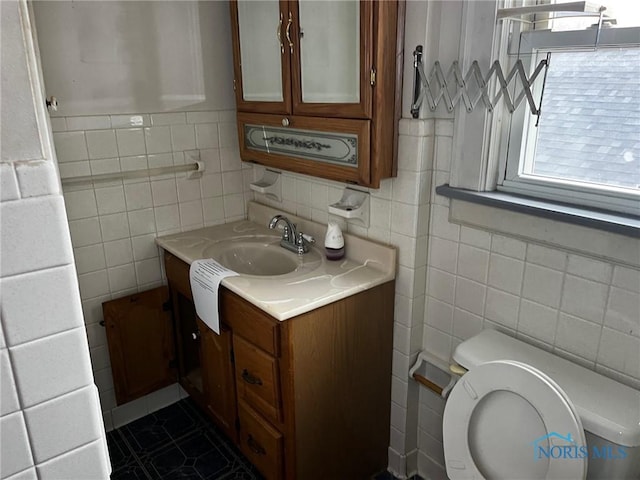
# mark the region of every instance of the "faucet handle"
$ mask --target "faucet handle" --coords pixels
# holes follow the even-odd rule
[[[310,235],[300,232],[299,234],[299,238],[302,240],[306,241],[309,244],[313,244],[315,243],[315,239]]]
[[[311,236],[303,233],[304,232],[298,232],[295,244],[296,244],[299,254],[306,253],[309,251],[309,245],[315,243],[315,239]]]

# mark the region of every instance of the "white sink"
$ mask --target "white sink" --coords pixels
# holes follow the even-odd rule
[[[249,201],[248,215],[251,220],[243,220],[170,235],[156,239],[157,244],[165,250],[188,264],[200,259],[213,258],[239,273],[239,275],[225,278],[222,284],[228,289],[280,321],[305,313],[335,301],[395,279],[396,252],[394,248],[344,233],[348,255],[340,261],[326,261],[323,249],[315,244],[308,253],[300,256],[279,246],[282,232],[266,228],[271,218],[281,211]],[[303,231],[318,239],[323,238],[327,227],[291,215],[290,220],[298,223]]]
[[[225,240],[217,243],[206,248],[203,253],[205,258],[213,258],[224,266],[240,274],[259,276],[276,276],[285,275],[300,270],[309,270],[309,266],[314,268],[319,265],[321,258],[319,253],[314,249],[303,255],[298,255],[281,247],[279,237],[260,236],[246,236],[241,238]]]

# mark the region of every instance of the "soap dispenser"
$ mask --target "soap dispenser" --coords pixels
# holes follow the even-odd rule
[[[345,253],[344,242],[344,238],[341,230],[338,224],[333,221],[329,221],[327,227],[327,231],[325,239],[325,248],[326,258],[329,260],[339,260],[343,258]]]

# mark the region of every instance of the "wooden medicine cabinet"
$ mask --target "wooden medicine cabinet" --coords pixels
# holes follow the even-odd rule
[[[240,153],[243,160],[314,176],[377,188],[381,179],[395,176],[403,51],[404,1],[317,1],[239,0],[231,2],[232,34],[234,58],[234,73]]]

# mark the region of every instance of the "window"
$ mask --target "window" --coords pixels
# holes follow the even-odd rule
[[[640,216],[640,27],[625,25],[630,21],[640,26],[640,2],[622,2],[618,7],[631,7],[625,11],[619,8],[614,11],[618,25],[603,24],[603,28],[597,29],[598,17],[579,18],[556,18],[546,22],[551,28],[517,32],[517,46],[512,39],[509,48],[517,50],[517,57],[532,69],[550,53],[550,61],[545,83],[536,81],[534,98],[542,99],[540,117],[533,115],[528,109],[521,107],[513,114],[501,147],[501,170],[503,174],[497,187],[501,190]]]

